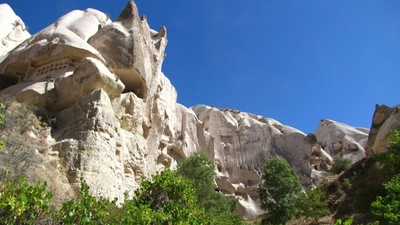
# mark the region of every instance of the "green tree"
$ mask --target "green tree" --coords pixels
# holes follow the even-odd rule
[[[325,193],[319,186],[314,189],[310,187],[306,189],[306,192],[300,193],[296,200],[295,204],[296,212],[295,214],[296,218],[304,217],[309,218],[313,218],[318,225],[319,219],[326,215],[330,213],[328,209],[328,204]]]
[[[64,224],[107,224],[115,222],[113,219],[113,216],[115,220],[115,214],[111,214],[111,212],[115,212],[119,210],[116,205],[117,198],[112,201],[101,197],[97,198],[89,194],[89,187],[85,181],[81,177],[81,182],[80,193],[78,197],[74,198],[67,202],[63,204],[62,208],[57,212],[57,218]]]
[[[259,193],[261,205],[261,208],[267,211],[267,218],[263,220],[263,224],[284,224],[293,217],[295,210],[295,201],[297,196],[301,191],[301,183],[295,172],[285,160],[275,158],[268,160],[264,166],[264,172],[262,176],[263,181],[260,185],[259,189]]]
[[[400,174],[396,174],[398,175],[393,176],[391,180],[383,185],[387,192],[386,196],[378,196],[375,201],[371,205],[371,211],[377,218],[380,224],[400,224]]]
[[[206,214],[210,224],[243,224],[245,223],[244,219],[239,216],[235,213],[237,206],[237,200],[228,198],[222,193],[215,191],[215,186],[214,182],[215,172],[214,173],[215,166],[208,158],[206,154],[202,152],[198,152],[193,154],[189,157],[178,162],[177,173],[186,178],[192,181],[192,187],[195,191],[197,196],[197,202],[199,206],[204,208]]]
[[[0,218],[3,224],[36,224],[37,221],[44,217],[48,216],[52,199],[52,193],[45,190],[46,184],[45,182],[37,181],[34,186],[29,185],[26,179],[22,176],[16,177],[10,177],[8,172],[2,177],[3,182],[0,185]]]
[[[201,152],[198,152],[193,154],[189,157],[185,159],[178,161],[178,166],[176,172],[180,175],[192,181],[192,185],[196,192],[198,203],[201,204],[211,195],[215,188],[214,183],[215,172],[214,171],[214,164],[210,161],[205,153]]]
[[[191,187],[191,182],[187,179],[175,173],[171,172],[169,168],[154,176],[153,175],[151,180],[146,179],[142,180],[141,186],[135,193],[133,200],[125,200],[123,206],[125,215],[123,219],[123,224],[202,224],[205,219],[204,212],[197,204],[196,193]]]

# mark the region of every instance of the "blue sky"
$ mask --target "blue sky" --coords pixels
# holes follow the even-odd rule
[[[232,108],[276,119],[282,123],[299,129],[306,133],[314,132],[320,120],[326,118],[358,127],[370,127],[376,103],[392,106],[400,103],[400,1],[366,0],[303,0],[137,0],[138,12],[146,15],[151,28],[158,30],[160,26],[166,26],[168,42],[163,71],[178,91],[178,102],[188,107],[198,104],[213,105],[220,108]],[[127,1],[80,0],[34,1],[10,0],[6,1],[23,20],[32,34],[44,28],[63,15],[74,9],[94,8],[111,15],[111,19],[115,19],[123,9]]]

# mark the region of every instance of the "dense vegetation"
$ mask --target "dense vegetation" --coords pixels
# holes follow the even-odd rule
[[[97,198],[89,194],[89,187],[82,178],[80,195],[63,204],[60,210],[50,210],[52,196],[51,192],[45,191],[46,183],[39,181],[31,187],[23,176],[11,177],[8,173],[3,176],[0,186],[0,219],[7,224],[136,224],[219,224],[245,224],[245,221],[233,212],[236,208],[236,201],[228,199],[223,195],[214,191],[214,166],[207,158],[204,153],[196,153],[192,157],[182,160],[178,168],[178,172],[173,172],[168,168],[148,179],[143,179],[140,187],[130,200],[127,195],[122,205],[117,206],[117,198],[112,201],[101,197]],[[189,174],[182,172],[188,170],[198,172]]]

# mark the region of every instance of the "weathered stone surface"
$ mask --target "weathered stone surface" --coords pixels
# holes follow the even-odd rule
[[[79,183],[79,178],[83,177],[91,188],[91,192],[95,194],[101,194],[105,197],[113,198],[116,197],[122,200],[124,191],[130,192],[137,188],[140,181],[141,176],[148,176],[148,171],[145,158],[148,154],[147,143],[144,137],[138,133],[130,132],[120,128],[119,120],[115,116],[109,96],[103,90],[99,89],[81,98],[74,106],[63,111],[57,115],[58,129],[53,132],[53,136],[57,142],[52,150],[59,152],[60,163],[65,168],[67,177],[70,184],[74,187],[78,187]]]
[[[315,133],[319,144],[321,145],[325,152],[326,152],[332,157],[341,157],[350,158],[354,162],[358,161],[365,157],[365,151],[364,149],[366,145],[368,136],[368,129],[362,128],[354,128],[347,125],[330,120],[325,119],[321,121]]]
[[[393,130],[400,130],[400,126],[399,121],[400,121],[400,117],[399,108],[395,107],[392,113],[389,117],[390,118],[386,119],[382,126],[380,127],[375,139],[374,144],[372,147],[373,154],[378,154],[386,152],[389,145],[392,140],[392,139],[390,131]]]
[[[199,105],[191,108],[203,124],[204,130],[210,133],[214,138],[214,150],[206,153],[213,159],[217,167],[217,176],[216,178],[217,188],[228,194],[235,194],[239,199],[240,208],[238,211],[240,215],[248,219],[252,220],[264,212],[259,209],[258,190],[258,186],[260,182],[264,164],[270,157],[280,157],[287,160],[295,170],[299,176],[303,185],[307,186],[311,184],[311,173],[310,162],[312,150],[312,146],[305,140],[306,135],[299,130],[283,125],[275,120],[233,110],[223,110],[203,105]]]
[[[14,48],[23,41],[31,36],[27,30],[27,28],[24,23],[14,12],[11,7],[7,4],[0,4],[0,22],[1,26],[0,33],[0,62],[2,61],[6,54]],[[0,89],[2,89],[1,85]]]
[[[100,52],[106,59],[109,65],[126,85],[125,91],[132,91],[139,97],[146,98],[148,85],[151,81],[153,73],[161,64],[164,58],[164,51],[166,44],[166,31],[165,26],[161,28],[158,33],[150,30],[145,17],[139,18],[138,10],[134,2],[130,1],[126,7],[116,20],[102,29],[90,38],[88,42]]]
[[[108,95],[111,99],[119,97],[124,88],[124,84],[103,64],[99,60],[92,58],[85,58],[79,62],[77,67],[72,75],[60,80],[54,80],[54,91],[57,97],[54,102],[48,103],[47,107],[53,111],[59,111],[71,107],[79,98],[88,94],[94,90],[102,88]],[[71,90],[75,90],[72,93]]]
[[[202,105],[195,106],[189,109],[177,103],[177,92],[161,69],[167,40],[165,27],[160,28],[158,32],[150,29],[144,16],[140,18],[134,2],[130,1],[119,17],[113,22],[103,13],[93,9],[82,11],[76,10],[62,17],[53,24],[36,34],[11,51],[0,65],[0,83],[6,84],[0,88],[0,94],[15,95],[18,101],[47,108],[53,128],[49,135],[49,157],[43,167],[35,170],[38,176],[51,177],[53,187],[62,187],[65,191],[57,191],[57,201],[61,202],[71,196],[72,190],[77,190],[81,176],[85,179],[93,194],[111,198],[117,197],[122,201],[125,190],[132,194],[139,184],[141,175],[147,177],[167,167],[174,169],[178,161],[202,150],[216,166],[216,187],[230,197],[239,199],[238,214],[251,221],[264,213],[259,206],[258,188],[265,162],[270,158],[277,157],[287,160],[296,172],[304,186],[314,185],[331,168],[334,156],[349,157],[355,162],[365,156],[364,150],[368,129],[354,128],[329,120],[322,121],[315,134],[306,134],[294,128],[284,125],[273,119],[229,109],[224,110]]]
[[[86,42],[86,38],[93,35],[100,27],[110,22],[109,18],[102,12],[92,9],[88,9],[84,11],[72,11],[41,31],[27,39],[17,47],[13,49],[0,65],[0,79],[5,85],[10,86],[15,84],[21,80],[34,80],[56,78],[70,75],[75,69],[78,62],[87,57],[92,57],[104,62],[104,58],[90,45]]]
[[[366,156],[370,156],[374,155],[374,151],[372,148],[375,142],[375,140],[377,136],[380,129],[387,119],[395,112],[396,108],[397,107],[392,108],[385,105],[378,105],[378,103],[375,107],[374,116],[373,114],[372,122],[368,138],[368,140],[366,148]]]

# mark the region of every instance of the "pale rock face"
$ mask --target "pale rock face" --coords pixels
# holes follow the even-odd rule
[[[368,135],[369,130],[364,128],[354,128],[345,124],[340,123],[330,120],[322,120],[319,125],[315,133],[318,142],[322,147],[332,158],[339,157],[350,158],[354,163],[360,160],[366,156],[364,149],[367,143]]]
[[[216,187],[227,195],[239,199],[238,214],[249,220],[253,220],[264,213],[259,206],[258,190],[265,162],[270,158],[277,157],[287,160],[296,172],[304,186],[315,185],[331,166],[334,155],[341,154],[356,161],[365,156],[364,148],[368,130],[354,128],[332,121],[324,120],[319,126],[315,135],[307,135],[296,129],[282,124],[275,120],[235,110],[224,110],[202,105],[195,106],[189,109],[177,103],[177,92],[168,79],[161,71],[167,39],[165,27],[160,28],[158,32],[150,29],[145,17],[140,18],[135,3],[131,0],[116,21],[111,22],[106,14],[93,9],[72,11],[13,49],[0,64],[0,94],[14,95],[18,101],[46,108],[51,116],[53,127],[47,138],[51,149],[45,164],[34,171],[38,176],[44,177],[48,183],[52,182],[52,188],[61,187],[63,191],[55,190],[57,204],[63,202],[79,189],[79,178],[84,178],[93,194],[122,200],[124,191],[132,194],[139,185],[141,176],[148,177],[167,167],[174,169],[178,161],[202,150],[216,166]]]
[[[0,33],[0,42],[1,40],[0,49],[0,62],[2,61],[6,54],[14,48],[23,41],[31,36],[27,30],[27,28],[24,23],[14,12],[11,7],[7,4],[0,4],[0,22],[1,26]]]
[[[79,183],[79,178],[83,177],[91,188],[92,193],[100,193],[105,197],[112,198],[116,197],[122,200],[124,191],[131,192],[138,187],[141,176],[148,176],[148,170],[146,167],[146,157],[148,153],[147,143],[144,137],[138,133],[129,132],[120,128],[120,123],[114,112],[111,102],[107,94],[103,90],[99,89],[81,98],[74,106],[63,111],[57,115],[58,127],[52,134],[57,142],[52,151],[58,151],[61,165],[65,168],[67,177],[70,184],[74,187],[78,187]]]
[[[74,11],[62,17],[54,23],[26,40],[11,51],[0,65],[0,81],[9,86],[27,81],[35,81],[42,80],[47,81],[51,79],[61,78],[72,74],[80,61],[87,57],[95,58],[104,63],[106,62],[99,52],[86,42],[86,39],[91,36],[102,26],[111,22],[105,14],[99,11],[91,9],[83,11]]]
[[[385,105],[380,105],[376,104],[375,109],[372,121],[371,128],[369,133],[366,151],[367,156],[372,156],[375,154],[373,148],[376,138],[380,129],[383,125],[387,119],[388,119],[398,111],[398,107],[394,107],[392,108]],[[382,151],[378,149],[377,153],[381,152]]]
[[[289,162],[300,178],[303,185],[307,186],[311,184],[311,177],[310,158],[312,151],[312,147],[305,139],[306,135],[299,130],[283,125],[275,120],[233,110],[222,110],[212,107],[202,105],[198,105],[191,108],[203,124],[205,131],[209,132],[214,138],[214,151],[205,151],[214,161],[216,165],[216,178],[217,188],[227,194],[236,195],[239,199],[239,207],[237,212],[248,220],[252,220],[264,213],[259,207],[258,190],[258,186],[261,181],[264,163],[270,158],[277,157],[285,159]]]
[[[400,130],[400,123],[399,125],[400,118],[400,114],[398,111],[398,107],[396,111],[395,109],[392,114],[390,116],[383,124],[380,128],[379,131],[376,136],[374,144],[372,148],[374,155],[379,154],[387,152],[387,148],[389,147],[390,143],[392,140],[391,134],[391,130]]]
[[[164,57],[164,51],[166,44],[166,31],[163,26],[158,33],[151,32],[145,17],[139,18],[137,7],[134,2],[129,2],[124,10],[114,22],[105,26],[89,39],[89,44],[96,48],[106,58],[107,62],[117,75],[126,85],[125,91],[131,91],[141,98],[147,98],[147,83],[151,83],[153,73],[163,61]]]

